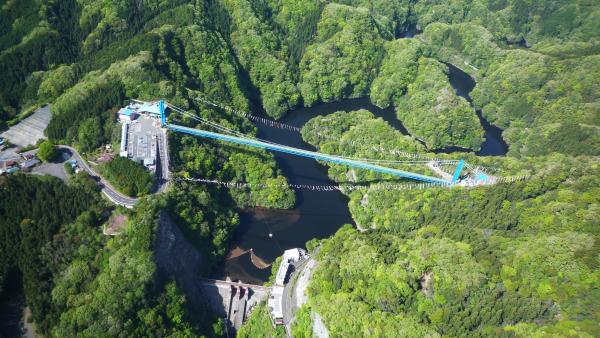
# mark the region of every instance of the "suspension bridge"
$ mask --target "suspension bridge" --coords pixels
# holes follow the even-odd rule
[[[470,186],[492,184],[496,183],[495,178],[487,174],[480,169],[472,167],[463,160],[454,160],[394,161],[350,158],[342,156],[322,153],[288,146],[261,139],[241,133],[195,115],[162,100],[159,103],[161,126],[178,133],[182,133],[205,138],[217,140],[264,149],[275,152],[290,154],[345,166],[373,171],[394,176],[441,186],[448,186],[465,185]],[[193,128],[167,122],[165,111],[167,107],[172,111],[198,122],[215,131]],[[436,177],[390,167],[391,164],[402,165],[413,165],[417,164],[427,168],[432,172],[441,177]],[[294,130],[299,128],[272,121],[276,125],[283,126],[287,129]],[[452,173],[442,170],[442,166],[448,167],[450,165],[454,166]],[[469,169],[469,175],[462,175],[465,169]],[[216,104],[205,101],[203,102],[216,106]],[[266,119],[253,116],[253,119]],[[251,115],[245,113],[245,118]],[[239,115],[244,113],[235,112]]]

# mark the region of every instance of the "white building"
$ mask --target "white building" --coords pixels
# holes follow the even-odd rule
[[[274,324],[276,325],[280,325],[284,324],[283,315],[283,305],[282,303],[284,288],[283,286],[274,286],[271,291],[271,293],[267,301],[267,304],[271,312],[271,316]]]
[[[297,248],[293,248],[295,249],[290,249],[285,251],[282,257],[282,261],[278,269],[276,276],[275,284],[283,286],[285,284],[285,280],[287,276],[291,264],[298,261],[306,256],[307,254],[305,250]]]
[[[282,286],[285,284],[285,280],[289,271],[290,263],[287,261],[282,261],[279,267],[276,275],[275,284],[278,285]]]
[[[286,279],[292,265],[308,256],[306,251],[298,248],[294,248],[285,251],[282,257],[282,260],[277,272],[275,282],[275,287],[274,285],[267,303],[271,313],[271,315],[274,325],[280,325],[284,324],[283,315],[283,296]]]
[[[295,248],[284,251],[283,258],[283,260],[289,260],[293,262],[299,261],[301,259],[307,256],[307,252],[305,250],[298,248]]]
[[[127,147],[128,137],[128,133],[129,123],[123,123],[122,126],[121,142],[120,147],[120,156],[123,157],[127,157],[128,155]]]

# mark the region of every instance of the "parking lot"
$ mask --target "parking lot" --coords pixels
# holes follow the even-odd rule
[[[45,139],[44,132],[51,118],[50,104],[40,108],[33,114],[0,135],[2,137],[8,139],[9,142],[15,145],[20,146],[34,145],[40,139]]]
[[[63,180],[67,180],[67,175],[64,168],[64,163],[72,158],[72,152],[67,149],[59,149],[60,155],[57,159],[51,162],[42,163],[34,167],[31,171],[31,173],[39,175],[49,175],[57,177]]]
[[[128,156],[134,160],[144,163],[144,160],[152,159],[155,163],[148,167],[153,170],[155,165],[156,167],[158,142],[162,140],[163,133],[160,129],[160,123],[158,120],[152,119],[146,116],[140,116],[137,120],[131,122],[128,133],[127,148]]]

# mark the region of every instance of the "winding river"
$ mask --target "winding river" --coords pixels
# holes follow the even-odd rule
[[[339,192],[325,192],[302,190],[296,190],[297,202],[295,208],[290,210],[280,210],[260,208],[252,208],[242,213],[241,223],[234,237],[232,252],[244,252],[251,249],[262,262],[271,263],[287,249],[297,247],[304,247],[306,242],[313,238],[326,238],[332,236],[343,224],[354,224],[349,211],[347,197]],[[324,103],[308,108],[300,108],[289,113],[281,122],[301,128],[310,119],[335,112],[365,109],[382,118],[403,134],[408,133],[396,116],[393,108],[381,109],[371,104],[368,98],[360,99],[348,99],[332,103]],[[326,167],[311,159],[280,153],[274,153],[277,163],[291,184],[335,184],[328,178]],[[213,277],[221,279],[228,277],[234,280],[260,284],[266,280],[270,274],[270,268],[259,269],[253,264],[251,254],[245,254],[225,261],[218,271],[214,272]],[[501,130],[488,123],[478,111],[479,118],[486,133],[486,139],[477,155],[485,156],[495,156],[504,155],[508,148],[501,136]],[[300,134],[256,124],[260,138],[295,147],[313,150],[316,149],[303,141]],[[474,88],[475,82],[470,76],[449,64],[449,79],[457,94],[464,97],[470,102],[469,92]]]

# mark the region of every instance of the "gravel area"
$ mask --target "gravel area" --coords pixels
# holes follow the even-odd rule
[[[0,161],[5,161],[18,159],[22,158],[15,152],[15,148],[14,147],[12,148],[8,148],[0,152]]]

